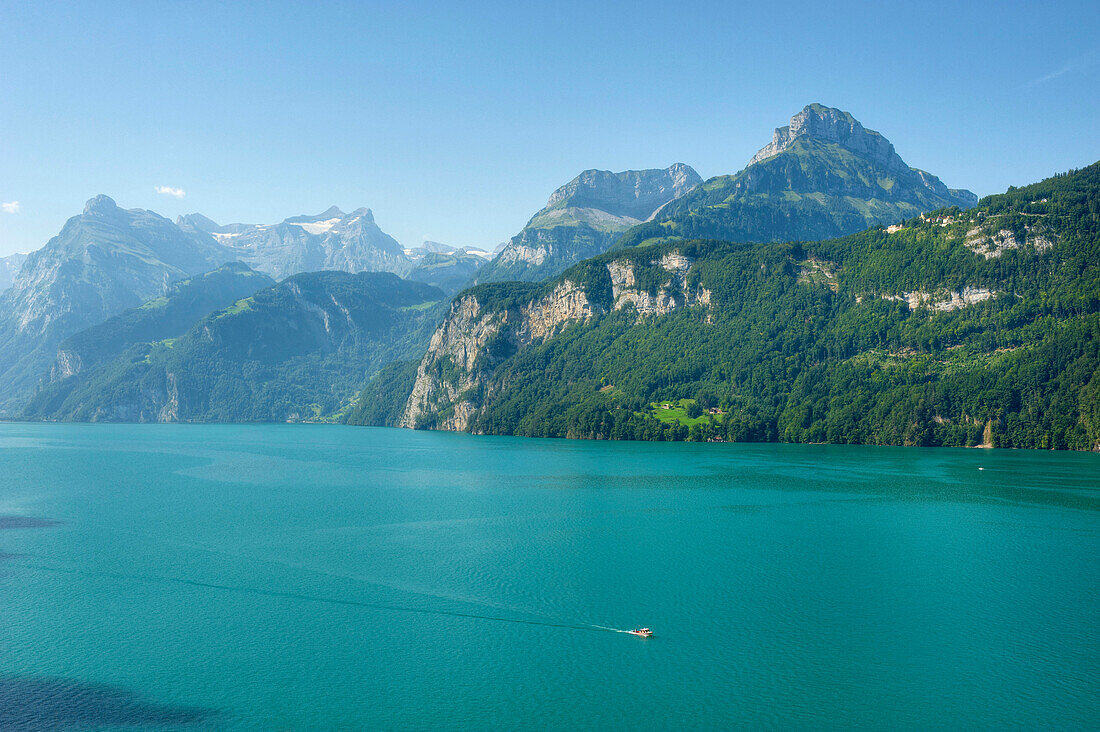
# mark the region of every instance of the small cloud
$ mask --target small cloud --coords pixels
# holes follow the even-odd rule
[[[1070,64],[1050,73],[1034,79],[1023,84],[1023,88],[1031,88],[1040,85],[1058,78],[1075,69],[1074,65]]]
[[[1069,73],[1088,68],[1094,64],[1097,59],[1095,54],[1091,54],[1070,61],[1060,68],[1044,75],[1033,79],[1022,84],[1020,88],[1029,89],[1044,84]]]
[[[155,186],[155,191],[159,194],[166,195],[181,199],[185,197],[186,194],[184,190],[180,188],[175,188],[168,186]]]
[[[0,208],[4,213],[13,214],[19,213],[21,210],[21,203],[18,201],[13,201],[9,202],[4,202],[0,203]]]

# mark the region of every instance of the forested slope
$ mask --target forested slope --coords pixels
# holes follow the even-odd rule
[[[548,283],[486,285],[461,294],[436,332],[403,405],[397,423],[420,428],[463,429],[483,433],[594,438],[732,440],[1093,449],[1100,446],[1100,163],[986,199],[972,210],[947,209],[894,226],[814,243],[746,244],[699,240],[633,248],[588,260]],[[401,392],[376,382],[367,389],[376,396]],[[408,382],[408,368],[390,374]]]

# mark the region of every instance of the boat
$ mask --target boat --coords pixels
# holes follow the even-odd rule
[[[630,633],[641,637],[648,638],[653,635],[652,631],[648,628],[640,628],[628,631]]]

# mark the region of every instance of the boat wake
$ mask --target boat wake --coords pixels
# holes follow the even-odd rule
[[[598,632],[630,633],[630,631],[598,625],[513,618],[443,609],[406,606],[388,603],[313,595],[305,593],[224,584],[160,575],[145,575],[111,572],[104,572],[34,564],[8,565],[36,571],[53,572],[150,584],[173,584],[307,602],[356,607],[417,614],[465,618],[525,625]]]

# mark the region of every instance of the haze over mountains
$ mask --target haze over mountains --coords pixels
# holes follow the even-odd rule
[[[278,224],[219,224],[196,212],[171,221],[149,211],[123,209],[99,195],[39,252],[0,265],[17,273],[0,300],[0,416],[94,421],[333,421],[546,436],[810,441],[1087,447],[1098,439],[1100,386],[1091,332],[1100,300],[1092,258],[1097,241],[1096,167],[1032,186],[1027,201],[1016,194],[978,200],[905,163],[883,135],[866,129],[847,112],[814,104],[797,113],[738,173],[702,180],[689,165],[621,172],[587,170],[562,187],[497,254],[433,242],[405,248],[381,229],[369,208],[291,217]],[[1053,387],[1022,395],[1024,366],[1045,369]],[[989,379],[1006,384],[1007,392],[989,392]]]

